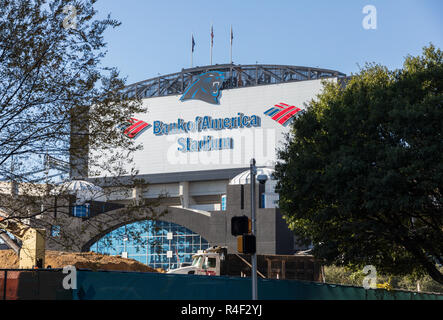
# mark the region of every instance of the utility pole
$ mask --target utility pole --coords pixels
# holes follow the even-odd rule
[[[256,162],[254,158],[250,162],[250,168],[251,190],[251,209],[252,231],[252,235],[256,236],[256,227],[255,196],[255,183],[257,171],[256,166]],[[251,256],[252,268],[251,272],[252,286],[252,300],[257,300],[257,259],[256,252]]]

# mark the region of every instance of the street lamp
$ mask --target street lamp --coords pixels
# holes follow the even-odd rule
[[[252,235],[255,236],[256,234],[256,226],[255,205],[256,201],[255,200],[255,183],[257,171],[256,166],[256,162],[254,158],[250,162],[250,168],[251,190],[251,209],[252,231]],[[257,300],[257,260],[256,251],[251,257],[252,271],[251,277],[252,279],[252,300]]]

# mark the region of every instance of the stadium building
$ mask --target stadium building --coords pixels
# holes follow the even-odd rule
[[[61,210],[53,215],[53,221],[48,221],[50,237],[46,248],[56,250],[89,251],[123,255],[157,268],[172,269],[184,262],[191,262],[191,255],[214,245],[227,246],[229,252],[237,252],[236,238],[231,235],[231,220],[233,216],[250,215],[250,159],[255,158],[259,174],[267,177],[266,183],[256,183],[257,254],[291,254],[307,248],[298,245],[296,236],[289,230],[277,206],[278,195],[272,175],[277,157],[277,150],[282,147],[291,122],[322,89],[322,81],[341,81],[346,75],[337,71],[306,67],[279,65],[240,65],[228,64],[193,68],[135,83],[125,88],[124,94],[130,97],[139,97],[148,111],[134,116],[120,126],[122,134],[142,145],[144,149],[134,152],[132,165],[138,172],[137,178],[147,182],[147,186],[125,187],[125,177],[119,177],[119,188],[108,182],[104,173],[91,177],[88,172],[96,172],[84,159],[94,155],[94,150],[87,150],[82,161],[71,159],[71,181],[64,184],[79,197],[79,192],[103,190],[106,195],[95,201],[72,206],[64,216]],[[122,207],[141,199],[154,200],[162,196],[160,208],[168,212],[157,220],[151,220],[152,212],[139,212],[130,216],[122,214]],[[76,237],[70,237],[70,248],[62,247],[56,237],[62,237],[70,231],[81,230]],[[137,231],[142,234],[136,242],[130,235]],[[105,245],[110,238],[113,246]]]
[[[127,86],[125,93],[128,97],[139,96],[148,111],[143,114],[137,114],[122,127],[122,132],[130,139],[136,139],[144,148],[134,154],[134,163],[140,177],[150,184],[145,190],[135,190],[129,197],[153,198],[166,194],[164,202],[170,211],[159,222],[141,221],[120,228],[140,228],[143,223],[148,231],[143,233],[146,244],[134,244],[128,236],[115,243],[113,249],[105,248],[100,240],[91,245],[91,250],[116,254],[126,252],[128,256],[155,267],[175,268],[178,262],[189,262],[193,253],[214,245],[227,246],[229,251],[236,252],[236,238],[230,234],[230,221],[233,216],[244,215],[250,216],[250,191],[249,162],[255,157],[259,174],[267,175],[268,179],[265,184],[256,183],[257,215],[257,250],[259,254],[292,254],[303,248],[298,246],[294,235],[287,227],[276,204],[278,197],[274,190],[276,182],[271,178],[278,152],[292,121],[311,99],[321,92],[323,80],[338,81],[346,76],[341,72],[316,68],[280,65],[238,65],[228,64],[184,69],[180,72],[143,81]],[[114,196],[110,201],[123,203],[128,200],[122,196]],[[94,183],[100,186],[100,178],[95,178]],[[101,184],[105,188],[113,187]]]

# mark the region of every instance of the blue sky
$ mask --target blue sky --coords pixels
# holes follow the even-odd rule
[[[104,61],[105,65],[118,67],[122,76],[127,76],[128,84],[160,75],[177,72],[190,66],[191,32],[195,39],[194,66],[208,65],[210,61],[210,25],[214,26],[213,64],[229,63],[229,31],[232,23],[234,32],[233,61],[237,64],[282,64],[328,68],[341,71],[347,74],[356,73],[365,62],[378,62],[392,69],[401,67],[405,56],[409,54],[418,55],[423,47],[431,42],[439,48],[443,48],[443,1],[439,0],[243,0],[206,1],[198,0],[181,1],[175,0],[160,1],[143,0],[101,0],[95,5],[101,15],[109,14],[123,23],[120,27],[106,32],[105,38],[108,43],[108,54]],[[377,29],[365,30],[361,24],[365,15],[362,11],[366,5],[374,5],[377,10]]]

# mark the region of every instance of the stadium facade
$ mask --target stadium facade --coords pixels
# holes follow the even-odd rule
[[[250,159],[255,158],[259,174],[268,177],[265,184],[256,183],[257,254],[291,254],[307,248],[298,245],[296,237],[288,228],[277,206],[278,194],[274,193],[276,183],[272,178],[278,149],[282,147],[291,122],[302,112],[308,102],[321,92],[324,81],[342,81],[346,76],[338,71],[315,68],[278,65],[237,65],[229,64],[184,69],[180,72],[139,82],[126,87],[123,93],[129,97],[139,97],[147,111],[136,115],[120,125],[121,133],[144,147],[132,154],[133,161],[126,169],[135,168],[138,172],[135,178],[146,181],[146,185],[134,186],[127,177],[118,177],[118,185],[109,182],[105,175],[91,165],[87,159],[95,155],[94,150],[85,149],[82,159],[71,157],[71,180],[63,185],[77,193],[76,200],[48,197],[49,202],[56,201],[56,207],[66,200],[70,210],[60,210],[39,220],[37,226],[48,228],[47,248],[52,250],[97,251],[127,256],[156,267],[168,269],[177,267],[178,263],[189,262],[193,254],[215,245],[226,246],[229,252],[237,252],[236,238],[231,235],[231,217],[243,215],[250,216]],[[155,201],[162,196],[157,211],[168,211],[157,220],[151,220],[152,212],[148,210],[126,215],[128,205],[143,199]],[[108,196],[86,203],[79,196],[79,192],[102,190]],[[131,237],[135,230],[142,234],[137,240]],[[112,239],[113,246],[104,246],[108,239]],[[11,183],[11,193],[15,192]]]
[[[143,233],[147,245],[134,244],[127,236],[116,242],[113,249],[106,249],[100,240],[91,245],[91,250],[119,254],[126,252],[128,256],[155,267],[174,268],[178,262],[189,262],[192,254],[213,245],[227,246],[230,252],[236,252],[236,238],[230,234],[230,223],[232,216],[245,215],[250,216],[250,193],[249,162],[255,157],[259,173],[269,176],[265,184],[257,184],[257,249],[259,254],[292,254],[305,247],[298,246],[295,235],[289,230],[276,204],[275,182],[272,178],[272,173],[277,157],[277,150],[282,147],[291,122],[322,89],[322,80],[341,81],[346,75],[338,71],[306,67],[279,65],[238,65],[228,64],[184,69],[180,72],[143,81],[128,86],[124,93],[129,97],[139,96],[147,109],[146,113],[136,115],[121,127],[123,134],[143,145],[143,150],[136,151],[133,157],[138,176],[148,182],[149,186],[142,190],[134,190],[130,195],[116,194],[108,201],[124,203],[135,196],[153,200],[160,195],[167,195],[163,203],[174,212],[159,222],[145,221],[138,222],[119,228],[138,228],[143,224],[148,224],[152,231]],[[100,177],[90,180],[100,185]],[[103,188],[113,188],[102,183]]]

